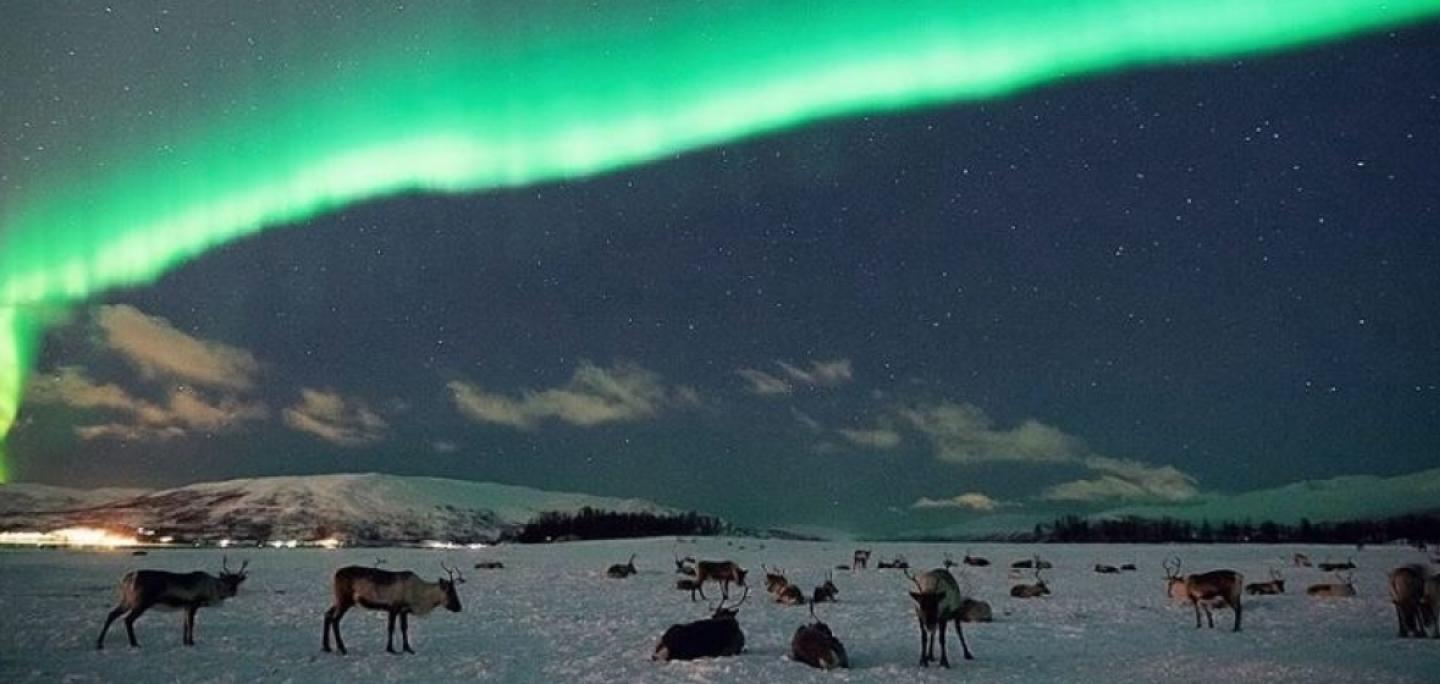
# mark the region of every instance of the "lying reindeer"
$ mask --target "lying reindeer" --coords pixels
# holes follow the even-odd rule
[[[1337,583],[1323,583],[1312,585],[1307,588],[1307,594],[1312,597],[1327,598],[1345,598],[1357,596],[1353,580],[1353,574],[1349,572],[1341,573],[1337,572],[1336,577],[1341,581]]]
[[[1136,564],[1132,563],[1126,563],[1121,565],[1119,569],[1123,572],[1132,572],[1137,570]]]
[[[848,656],[843,645],[833,634],[830,627],[815,617],[813,602],[809,611],[815,622],[799,627],[793,635],[791,643],[791,659],[822,670],[849,667]]]
[[[1173,568],[1168,561],[1164,564],[1167,571],[1168,593],[1175,598],[1178,588],[1194,608],[1197,629],[1201,627],[1201,614],[1202,606],[1210,628],[1214,628],[1212,608],[1227,606],[1235,611],[1235,619],[1232,631],[1241,631],[1242,609],[1240,598],[1244,582],[1242,574],[1231,570],[1219,570],[1196,574],[1191,574],[1181,578],[1179,574],[1180,559],[1176,556]]]
[[[1404,638],[1412,634],[1417,637],[1426,637],[1429,624],[1435,622],[1435,615],[1428,610],[1429,606],[1425,603],[1426,568],[1418,563],[1393,569],[1389,575],[1389,585],[1391,597],[1396,609],[1399,626],[1399,637]]]
[[[1317,565],[1319,569],[1326,572],[1333,572],[1341,570],[1352,570],[1357,567],[1353,561],[1353,557],[1349,557],[1345,562],[1322,562]]]
[[[1041,573],[1043,568],[1039,566],[1039,560],[1037,556],[1035,566],[1034,575],[1036,582],[1033,584],[1019,584],[1011,586],[1010,595],[1016,598],[1035,598],[1041,596],[1048,595],[1051,593],[1046,583],[1041,577]]]
[[[606,572],[607,576],[612,578],[622,579],[638,573],[633,561],[637,555],[632,553],[626,564],[614,564],[609,567]]]
[[[812,603],[829,602],[834,602],[839,592],[837,587],[833,582],[833,572],[827,572],[827,577],[824,583],[813,590],[812,597]]]
[[[683,624],[672,625],[663,635],[652,656],[652,660],[691,660],[696,658],[730,656],[738,655],[744,648],[745,637],[738,624],[737,616],[739,607],[748,597],[749,590],[747,585],[740,601],[730,608],[725,608],[723,598],[710,618]]]
[[[200,607],[221,605],[225,600],[236,595],[240,584],[245,580],[248,561],[244,561],[237,571],[231,572],[228,568],[228,559],[222,557],[222,571],[218,577],[202,572],[178,573],[156,570],[139,570],[124,574],[119,587],[119,602],[109,613],[96,642],[96,649],[103,649],[106,633],[115,619],[128,611],[124,621],[130,646],[139,647],[132,624],[149,609],[158,606],[164,609],[185,609],[182,644],[193,647],[195,614]]]
[[[1120,572],[1120,568],[1110,565],[1098,563],[1094,565],[1094,572],[1101,574],[1117,574]]]
[[[926,668],[933,659],[935,637],[938,631],[941,650],[939,664],[943,667],[950,668],[946,647],[946,627],[953,621],[966,660],[974,660],[964,637],[961,616],[964,597],[953,575],[945,569],[935,569],[916,576],[906,572],[906,576],[915,584],[916,590],[909,595],[914,600],[922,645],[921,666]]]
[[[765,588],[768,593],[775,594],[789,584],[789,583],[780,567],[772,570],[762,563],[762,572],[764,575]]]
[[[728,587],[732,581],[740,586],[745,587],[745,578],[748,571],[743,569],[733,561],[697,561],[696,566],[696,582],[702,585],[700,596],[704,599],[703,584],[707,581],[714,581],[721,584],[722,598],[728,599]]]
[[[1054,566],[1050,562],[1042,560],[1038,555],[1030,559],[1019,560],[1012,563],[1010,567],[1013,569],[1050,569]]]
[[[981,557],[977,557],[970,555],[968,549],[965,556],[962,560],[962,563],[968,566],[983,567],[988,567],[991,563],[988,559]]]
[[[1296,552],[1292,557],[1292,561],[1295,567],[1312,567],[1311,559],[1305,554]]]
[[[1251,595],[1276,595],[1285,593],[1285,581],[1279,570],[1271,567],[1270,572],[1271,581],[1251,583],[1245,585],[1245,593]]]
[[[348,653],[340,632],[340,622],[348,610],[356,604],[368,609],[386,611],[388,615],[387,652],[394,653],[393,640],[397,616],[400,622],[403,652],[414,653],[408,641],[408,615],[412,613],[422,617],[441,605],[451,612],[461,612],[461,606],[455,587],[465,581],[458,571],[442,565],[449,578],[427,583],[411,571],[392,572],[361,566],[350,566],[339,569],[334,573],[332,586],[334,597],[334,604],[325,611],[322,644],[322,651],[331,652],[330,635],[333,629],[337,650],[342,654]]]
[[[902,555],[896,555],[892,561],[888,562],[882,560],[878,562],[878,569],[907,569],[910,567],[907,559]]]

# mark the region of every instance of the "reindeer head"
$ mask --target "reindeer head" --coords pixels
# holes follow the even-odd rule
[[[1181,559],[1177,556],[1163,561],[1163,566],[1165,570],[1166,574],[1165,578],[1167,582],[1167,586],[1172,585],[1177,582],[1184,582],[1184,578],[1180,576],[1181,563]]]
[[[219,579],[221,584],[223,596],[226,598],[235,596],[241,583],[245,580],[247,576],[245,571],[248,566],[248,560],[243,561],[239,569],[232,572],[228,567],[228,557],[222,556],[222,570]]]
[[[460,612],[462,608],[456,589],[456,585],[466,583],[458,568],[451,568],[441,562],[441,567],[447,574],[448,579],[442,579],[438,580],[439,587],[445,592],[445,608],[452,612]]]

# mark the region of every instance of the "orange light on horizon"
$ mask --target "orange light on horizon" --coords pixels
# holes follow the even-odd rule
[[[118,534],[99,528],[74,527],[45,532],[24,531],[16,532],[0,532],[0,545],[95,547],[112,548],[139,545],[138,541],[135,537]]]

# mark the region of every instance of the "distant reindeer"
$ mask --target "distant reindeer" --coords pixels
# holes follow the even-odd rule
[[[504,565],[503,562],[497,561],[481,561],[474,564],[474,569],[484,569],[489,570],[500,569],[504,569]]]
[[[868,549],[856,549],[853,554],[851,566],[856,570],[868,568],[868,563],[871,557],[872,550]]]
[[[1094,572],[1101,574],[1117,574],[1121,571],[1118,567],[1110,565],[1098,563],[1094,565]]]
[[[968,566],[983,567],[987,567],[992,564],[987,558],[972,556],[967,549],[966,556],[962,559],[962,563]]]
[[[1300,553],[1295,553],[1292,558],[1292,561],[1295,567],[1312,567],[1311,559],[1306,554]]]
[[[704,599],[703,584],[708,581],[714,581],[721,584],[722,598],[728,599],[728,588],[731,582],[744,587],[747,571],[732,561],[702,561],[696,562],[696,581],[701,584],[700,595]]]
[[[910,567],[907,559],[902,555],[897,554],[892,561],[888,562],[882,560],[878,564],[878,569],[907,569]]]
[[[1334,583],[1326,583],[1314,584],[1307,588],[1307,594],[1312,597],[1329,598],[1345,598],[1357,596],[1353,580],[1353,573],[1347,572],[1337,572],[1335,577],[1341,581]]]
[[[1352,556],[1344,562],[1322,562],[1317,565],[1319,569],[1326,572],[1333,572],[1343,570],[1352,570],[1357,567],[1354,562]]]
[[[684,575],[694,577],[697,571],[694,566],[695,560],[692,556],[687,556],[682,558],[675,554],[675,559],[676,573]]]
[[[1132,572],[1137,570],[1136,564],[1132,563],[1125,563],[1120,566],[1120,570],[1123,572]]]
[[[1028,559],[1024,559],[1013,562],[1010,567],[1013,569],[1050,569],[1054,566],[1048,561],[1044,561],[1038,555]]]
[[[748,597],[749,589],[747,585],[739,602],[728,608],[723,607],[726,599],[722,599],[709,618],[688,623],[672,625],[662,636],[652,656],[652,660],[666,661],[738,655],[744,648],[745,637],[738,624],[737,616],[739,607]]]
[[[414,653],[408,641],[408,615],[414,614],[421,618],[441,605],[451,612],[461,612],[461,605],[455,587],[465,581],[458,570],[441,565],[449,578],[431,582],[424,581],[411,571],[391,572],[363,566],[348,566],[335,571],[332,584],[335,603],[325,611],[322,644],[324,652],[331,652],[330,637],[333,630],[336,647],[341,654],[348,653],[340,629],[340,623],[347,611],[356,604],[367,609],[385,611],[388,615],[387,652],[394,653],[393,640],[397,616],[400,622],[403,652]]]
[[[765,588],[768,593],[775,594],[789,584],[789,582],[781,569],[777,568],[773,570],[762,563],[762,572],[764,575]]]
[[[1267,582],[1262,582],[1250,583],[1245,585],[1245,593],[1251,595],[1275,595],[1285,593],[1285,581],[1278,569],[1273,568],[1269,569],[1271,580]]]
[[[953,559],[952,553],[946,552],[944,554],[944,559],[942,564],[944,568],[948,570],[958,565]]]
[[[804,605],[806,601],[803,591],[798,586],[788,583],[785,586],[773,594],[775,602],[785,605]]]
[[[1393,569],[1389,575],[1389,588],[1392,601],[1395,605],[1399,627],[1399,637],[1404,638],[1412,634],[1417,637],[1426,637],[1429,624],[1435,621],[1435,616],[1427,613],[1429,607],[1425,601],[1426,568],[1418,563]]]
[[[638,573],[633,561],[637,554],[632,554],[626,564],[614,564],[609,567],[606,572],[607,576],[612,578],[622,579]]]
[[[946,647],[946,627],[953,621],[966,660],[974,660],[964,637],[961,616],[964,597],[953,575],[946,569],[934,569],[916,576],[906,571],[906,576],[914,583],[916,590],[909,594],[914,601],[922,646],[920,665],[926,668],[934,658],[934,641],[938,631],[941,652],[939,663],[942,667],[950,667]]]
[[[1241,631],[1242,615],[1241,593],[1244,583],[1242,574],[1231,570],[1219,570],[1179,577],[1180,559],[1176,556],[1173,568],[1168,561],[1164,564],[1167,571],[1168,592],[1171,597],[1176,596],[1177,586],[1194,608],[1197,629],[1201,627],[1201,613],[1202,607],[1210,628],[1214,628],[1212,607],[1228,606],[1236,613],[1232,631]]]
[[[119,602],[108,614],[96,643],[96,649],[103,649],[106,633],[115,619],[129,611],[124,620],[130,647],[139,647],[132,624],[150,608],[158,606],[164,609],[181,609],[185,611],[182,641],[184,645],[193,646],[195,615],[200,607],[219,606],[227,599],[235,596],[241,583],[245,580],[248,561],[244,561],[237,571],[228,570],[228,558],[222,557],[222,571],[218,577],[204,572],[176,573],[157,570],[140,570],[126,573],[119,584]]]
[[[1010,592],[1011,596],[1017,598],[1035,598],[1041,596],[1048,595],[1051,593],[1046,583],[1041,576],[1042,569],[1038,556],[1033,564],[1034,568],[1034,577],[1036,582],[1032,584],[1027,584],[1023,583],[1012,586]]]
[[[815,616],[814,607],[812,602],[810,612],[813,623],[799,627],[791,639],[791,659],[822,670],[849,667],[848,656],[843,645],[833,634],[832,630]]]
[[[830,602],[834,602],[839,592],[837,587],[833,582],[833,572],[828,572],[824,583],[814,589],[812,595],[812,603]]]
[[[702,586],[700,582],[693,578],[681,578],[676,580],[676,590],[689,591],[692,602],[697,601],[696,597]]]

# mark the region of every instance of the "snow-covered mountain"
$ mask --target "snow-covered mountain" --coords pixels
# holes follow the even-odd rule
[[[146,528],[183,538],[269,540],[316,540],[336,536],[358,543],[414,542],[425,540],[479,541],[496,539],[504,530],[524,524],[540,513],[552,511],[572,512],[585,507],[617,512],[676,513],[649,501],[544,491],[525,487],[437,478],[399,476],[371,473],[244,479],[205,483],[151,492],[127,490],[74,490],[36,485],[0,485],[0,530],[45,530],[77,525],[116,528]]]

